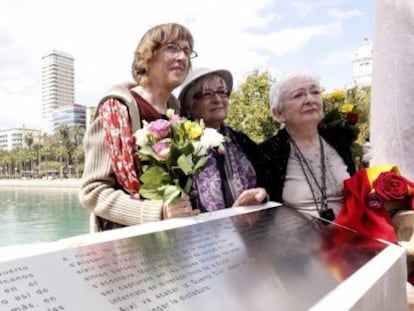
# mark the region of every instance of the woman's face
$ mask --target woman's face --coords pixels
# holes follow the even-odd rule
[[[229,92],[224,84],[221,80],[212,78],[206,81],[205,88],[202,92],[195,94],[193,101],[193,105],[190,112],[195,119],[203,119],[207,127],[217,128],[221,125],[223,121],[227,116],[229,101]]]
[[[166,88],[171,90],[179,86],[185,79],[188,73],[190,65],[190,54],[192,50],[189,44],[186,40],[178,40],[163,45],[155,52],[153,57],[149,64],[149,73],[148,78],[151,84]]]
[[[323,114],[321,92],[319,85],[310,79],[299,78],[292,81],[282,95],[282,111],[272,111],[278,118],[282,122],[287,126],[296,126],[306,123],[304,124],[314,123],[315,127],[322,120]]]

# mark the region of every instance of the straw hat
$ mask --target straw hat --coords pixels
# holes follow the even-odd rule
[[[229,91],[231,91],[233,86],[233,78],[231,73],[227,70],[223,69],[214,70],[207,68],[203,67],[199,67],[191,70],[187,77],[181,86],[178,97],[181,103],[185,102],[187,93],[191,85],[198,79],[210,74],[216,74],[220,76],[224,80]]]

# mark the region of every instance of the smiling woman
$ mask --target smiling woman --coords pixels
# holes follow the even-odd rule
[[[170,23],[155,26],[147,31],[139,42],[135,52],[132,67],[132,73],[135,83],[131,85],[116,85],[100,100],[94,120],[85,135],[85,168],[79,196],[82,205],[90,211],[93,219],[91,231],[104,230],[159,220],[166,218],[196,215],[198,211],[192,211],[188,198],[183,198],[177,203],[165,203],[161,200],[145,200],[139,197],[141,168],[139,164],[140,160],[135,151],[133,133],[140,129],[144,121],[149,122],[164,118],[168,108],[178,111],[179,107],[177,99],[172,95],[172,91],[183,82],[191,66],[191,58],[196,57],[197,53],[193,49],[193,38],[189,30],[178,24]]]
[[[192,70],[183,85],[179,95],[182,106],[182,112],[188,119],[202,119],[207,127],[213,128],[218,130],[227,137],[224,150],[219,149],[209,152],[206,165],[202,172],[198,175],[194,183],[194,189],[193,206],[203,212],[221,209],[239,205],[251,205],[260,204],[267,196],[263,188],[256,188],[256,175],[255,170],[251,162],[258,156],[256,152],[258,146],[245,135],[237,132],[224,124],[224,120],[227,116],[230,95],[233,85],[233,76],[228,70],[211,70],[207,68],[197,68]]]
[[[295,73],[286,75],[273,84],[270,91],[270,107],[273,115],[284,127],[273,137],[261,144],[260,148],[263,159],[262,166],[260,170],[260,183],[266,187],[271,199],[303,211],[314,216],[333,221],[343,204],[342,185],[343,180],[354,174],[355,169],[349,144],[338,143],[337,137],[333,137],[330,133],[331,130],[340,135],[335,129],[318,128],[323,116],[323,108],[319,80],[309,73]]]

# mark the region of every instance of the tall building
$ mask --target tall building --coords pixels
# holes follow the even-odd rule
[[[53,131],[55,132],[59,126],[59,125],[64,124],[70,127],[76,126],[80,126],[84,128],[86,127],[86,106],[75,104],[71,104],[73,105],[68,105],[57,108],[53,111],[52,115]]]
[[[53,50],[43,55],[42,58],[42,117],[43,129],[45,132],[52,133],[54,128],[53,120],[52,119],[54,110],[60,107],[74,104],[74,58],[68,54],[57,50]]]
[[[353,60],[353,71],[351,87],[358,86],[370,86],[372,81],[372,73],[373,51],[373,44],[369,42],[367,38],[365,38],[361,47],[356,50],[354,59]]]

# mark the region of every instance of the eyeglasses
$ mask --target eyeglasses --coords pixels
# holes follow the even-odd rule
[[[208,90],[204,92],[197,93],[192,97],[195,99],[201,99],[210,100],[214,98],[215,98],[216,93],[222,99],[228,99],[230,95],[230,91],[224,90],[218,90],[214,91],[212,90]]]
[[[172,43],[168,43],[163,45],[162,45],[167,53],[169,53],[173,55],[176,55],[180,53],[181,51],[184,52],[185,56],[191,59],[196,57],[198,56],[197,52],[191,49],[186,47],[184,48],[176,44]]]
[[[308,94],[312,97],[316,97],[320,98],[321,94],[321,92],[319,88],[312,88],[308,90],[306,89],[300,89],[295,91],[288,95],[288,100],[292,102],[296,102],[303,101],[308,95]]]

